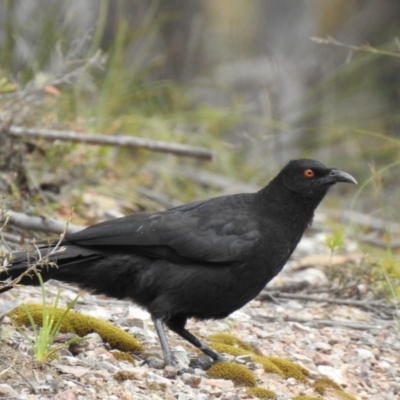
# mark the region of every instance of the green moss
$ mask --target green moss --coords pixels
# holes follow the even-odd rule
[[[211,342],[209,346],[218,352],[228,354],[233,356],[246,355],[252,355],[252,352],[241,348],[232,346],[230,345],[217,342]]]
[[[319,378],[315,380],[315,381],[312,385],[317,393],[323,395],[330,392],[335,394],[341,398],[347,400],[357,400],[354,396],[348,393],[343,391],[341,387],[335,382],[329,378],[325,376],[323,376]]]
[[[66,315],[62,323],[60,332],[72,332],[82,337],[90,333],[95,332],[99,334],[103,340],[109,343],[111,347],[127,352],[138,352],[142,350],[141,344],[134,338],[126,332],[110,323],[90,316],[84,315],[74,311],[69,311]],[[23,306],[20,306],[12,311],[9,315],[18,325],[25,325],[30,326],[30,322]],[[42,305],[32,304],[25,305],[36,324],[42,325],[42,314],[43,310]],[[65,309],[57,309],[55,313],[55,318],[59,319],[65,311]]]
[[[255,388],[250,388],[246,390],[247,393],[257,397],[261,399],[272,399],[272,400],[276,399],[277,396],[275,392],[271,391],[271,390],[260,387],[253,387]]]
[[[334,389],[331,391],[340,397],[346,400],[356,400],[358,399],[354,396],[340,389]]]
[[[278,367],[283,373],[285,378],[291,377],[301,382],[307,382],[307,376],[309,375],[309,371],[301,366],[288,360],[276,357],[265,357],[270,361]]]
[[[112,351],[111,353],[116,360],[121,361],[126,361],[134,365],[135,365],[135,361],[132,355],[126,352],[116,351]]]
[[[322,376],[314,381],[312,385],[317,393],[323,395],[325,394],[328,389],[342,390],[340,386],[335,382],[329,378],[325,376]]]
[[[233,363],[227,362],[219,362],[210,367],[207,371],[207,376],[211,378],[219,379],[232,380],[236,385],[253,387],[257,384],[255,375],[247,368],[245,366]]]
[[[267,373],[275,373],[286,379],[287,378],[292,377],[302,382],[306,382],[309,371],[299,365],[287,360],[276,357],[268,357],[257,355],[248,350],[244,350],[243,348],[217,342],[211,342],[210,347],[219,352],[235,356],[244,355],[252,355],[252,360],[262,365]]]
[[[253,356],[253,361],[262,365],[266,373],[275,373],[279,375],[285,379],[285,375],[283,371],[267,357],[263,356],[261,356],[255,355],[257,356]]]
[[[259,353],[258,349],[254,346],[245,342],[242,340],[231,334],[225,333],[217,333],[209,336],[208,335],[208,340],[211,342],[215,342],[220,343],[231,346],[240,348],[244,350],[249,351],[256,354],[260,354]]]

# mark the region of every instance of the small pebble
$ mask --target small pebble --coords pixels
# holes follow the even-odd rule
[[[181,375],[181,378],[182,382],[189,386],[193,388],[197,388],[200,384],[202,379],[200,376],[188,374],[189,373],[185,373]]]
[[[375,359],[375,356],[373,352],[369,350],[365,349],[357,349],[358,360],[363,361],[368,360]]]
[[[177,375],[177,369],[172,366],[167,366],[164,368],[163,375],[164,377],[170,379],[176,379]]]
[[[159,369],[163,369],[165,365],[164,361],[162,359],[154,357],[155,356],[151,356],[147,358],[145,364],[150,368]]]
[[[15,397],[18,395],[11,386],[10,386],[6,384],[0,384],[0,397],[11,398]]]

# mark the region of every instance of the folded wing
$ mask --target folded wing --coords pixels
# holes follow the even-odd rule
[[[120,252],[142,255],[149,257],[170,259],[175,262],[186,260],[211,263],[229,263],[238,261],[249,253],[260,237],[257,223],[246,208],[238,212],[238,208],[231,207],[232,196],[215,198],[207,201],[193,203],[157,213],[141,213],[97,224],[79,232],[67,236],[67,240],[78,245],[92,247],[100,247],[105,250],[118,248]]]

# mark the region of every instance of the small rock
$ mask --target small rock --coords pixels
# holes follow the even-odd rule
[[[189,367],[190,361],[188,356],[186,352],[183,349],[179,351],[172,351],[173,359],[177,368],[181,370]]]
[[[329,365],[331,364],[330,359],[328,356],[322,353],[316,353],[316,354],[313,358],[314,363],[318,366],[319,365]]]
[[[51,364],[56,364],[60,363],[65,364],[72,366],[75,366],[82,363],[81,362],[78,358],[67,356],[63,356],[56,360],[52,360]]]
[[[110,310],[100,306],[93,306],[85,310],[85,314],[99,319],[102,320],[108,321],[112,320],[113,317]]]
[[[369,350],[365,349],[357,349],[358,360],[363,361],[375,359],[375,356],[373,352]]]
[[[177,375],[177,369],[172,366],[167,366],[164,368],[163,375],[164,377],[170,379],[176,379]]]
[[[320,374],[325,375],[337,383],[341,385],[345,384],[345,381],[340,371],[330,366],[320,365],[317,368]]]
[[[167,387],[171,385],[171,381],[168,379],[155,373],[149,371],[147,374],[146,379],[148,383],[156,382],[157,383]]]
[[[122,393],[121,392],[120,399],[123,400],[135,400],[133,396],[130,394],[126,392]]]
[[[379,371],[384,372],[388,371],[391,367],[391,365],[386,361],[379,361],[375,367],[374,369]]]
[[[68,348],[68,349],[73,355],[77,355],[84,352],[92,350],[93,350],[98,346],[93,341],[84,339],[86,340],[82,340],[75,343],[71,343]]]
[[[252,355],[241,355],[236,357],[235,356],[235,361],[240,364],[245,364],[252,361]]]
[[[236,393],[230,392],[225,392],[221,398],[223,400],[240,400],[240,398]]]
[[[188,374],[189,373],[185,373],[181,375],[181,379],[184,384],[189,386],[193,388],[197,388],[200,384],[202,379],[201,376]],[[203,371],[202,371],[203,373],[205,372]]]
[[[193,396],[185,393],[179,393],[177,399],[180,400],[193,400]]]
[[[146,311],[139,307],[135,305],[130,305],[128,309],[128,320],[131,319],[139,319],[145,321],[150,320],[150,314]]]
[[[309,327],[296,322],[294,323],[291,324],[291,325],[293,329],[302,332],[310,332],[311,330],[311,328]]]
[[[102,347],[98,347],[93,351],[95,355],[99,359],[104,361],[115,362],[117,362],[116,361],[113,355]]]
[[[286,383],[291,386],[294,386],[298,385],[298,381],[294,378],[290,377],[286,379]]]
[[[234,387],[234,383],[230,380],[218,379],[206,379],[205,382],[206,385],[217,388],[225,389],[229,389]]]
[[[209,398],[208,394],[202,393],[200,393],[196,395],[193,400],[208,400]]]
[[[161,350],[150,350],[148,349],[143,351],[140,353],[141,359],[142,357],[145,361],[146,360],[150,357],[153,357],[163,360],[163,355]]]
[[[75,395],[72,391],[73,390],[66,390],[66,391],[59,393],[50,399],[55,400],[76,400],[76,396]]]
[[[99,345],[103,344],[103,340],[99,334],[95,332],[94,332],[87,334],[85,337],[92,341],[93,342],[97,345]]]
[[[332,346],[329,344],[325,342],[316,342],[315,341],[314,346],[316,350],[320,350],[326,352],[330,351],[332,350]]]
[[[198,355],[198,357],[194,360],[193,360],[191,364],[193,364],[194,368],[200,368],[204,370],[206,370],[212,366],[214,362],[210,357],[203,353],[202,353]]]
[[[198,368],[194,368],[194,375],[201,376],[203,377],[206,376],[206,372],[202,369]]]
[[[136,326],[132,326],[128,329],[128,333],[141,342],[146,342],[147,345],[158,344],[158,343],[155,336],[152,331],[144,329],[140,327]]]
[[[288,396],[284,394],[278,394],[275,399],[276,400],[290,400],[292,399]]]
[[[151,356],[145,360],[145,364],[150,368],[155,369],[163,369],[165,365],[165,362],[162,360],[158,358]]]
[[[17,396],[18,395],[11,386],[10,386],[6,384],[0,384],[0,397],[12,398]]]

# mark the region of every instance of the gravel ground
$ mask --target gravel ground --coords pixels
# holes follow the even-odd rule
[[[320,267],[327,259],[321,237],[315,235],[303,240],[288,266],[269,286],[290,285],[306,280],[311,288],[325,287],[314,301],[305,301],[295,297],[282,299],[278,292],[270,291],[269,301],[256,299],[223,321],[189,322],[188,329],[202,339],[213,333],[228,332],[258,347],[262,354],[284,358],[300,364],[309,370],[311,379],[324,375],[329,377],[357,399],[380,400],[392,400],[400,398],[400,351],[399,333],[395,318],[385,315],[377,309],[329,302],[332,298],[325,286],[328,281]],[[65,349],[60,352],[60,357],[48,363],[40,364],[33,359],[30,347],[19,333],[14,330],[7,317],[3,320],[0,347],[0,398],[17,399],[56,399],[60,400],[89,399],[110,399],[141,400],[160,399],[197,400],[216,399],[227,400],[256,398],[246,392],[246,388],[235,385],[231,380],[211,379],[202,368],[177,370],[173,368],[159,369],[162,363],[161,352],[151,320],[148,314],[130,303],[82,293],[75,310],[113,322],[134,335],[145,345],[145,351],[137,355],[135,365],[115,358],[112,350],[97,334],[93,334],[72,353]],[[255,373],[258,385],[279,394],[279,400],[289,400],[298,395],[318,396],[310,385],[291,378],[285,379],[275,374],[265,373],[260,365],[243,355],[232,360],[246,366]],[[196,350],[174,334],[169,333],[170,344],[183,366],[188,366],[189,360],[198,357]],[[16,295],[23,302],[41,302],[41,294],[38,288],[21,287],[17,290],[0,295],[0,307]],[[49,300],[53,299],[58,288],[62,288],[61,307],[76,296],[76,289],[57,283],[48,283],[47,288]],[[350,246],[345,253],[335,258],[329,258],[329,262],[344,266],[348,262],[359,257]],[[344,399],[337,394],[327,393],[323,399]]]

